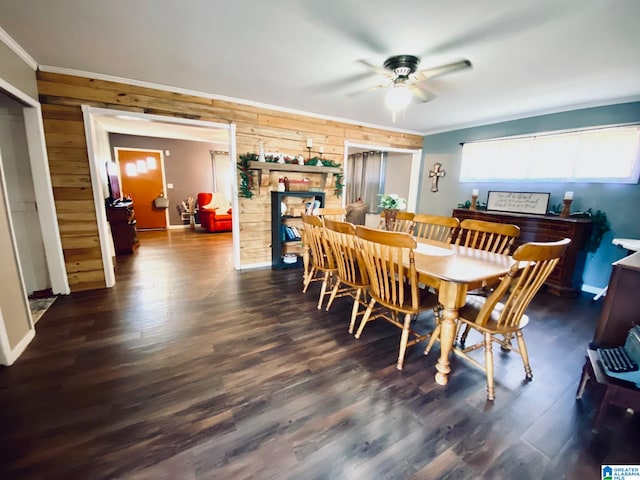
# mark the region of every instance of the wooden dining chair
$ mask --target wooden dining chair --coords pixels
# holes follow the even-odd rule
[[[340,221],[345,221],[345,217],[347,212],[345,208],[339,207],[327,207],[323,208],[317,208],[317,215],[324,219],[328,219]]]
[[[437,302],[437,297],[426,289],[420,289],[415,265],[414,252],[416,241],[410,234],[398,232],[388,232],[357,225],[356,234],[369,279],[368,291],[371,297],[355,337],[359,339],[367,322],[373,319],[372,314],[374,307],[378,304],[383,307],[383,312],[375,316],[385,319],[402,330],[398,357],[396,366],[400,371],[403,367],[406,348],[429,337],[430,333],[425,335],[412,330],[410,324],[413,317],[423,311],[433,309]],[[409,341],[410,333],[413,338]]]
[[[395,232],[412,233],[413,225],[413,221],[415,214],[412,212],[399,211],[396,215],[395,225],[391,231]],[[379,228],[382,230],[386,230],[385,211],[383,210],[380,215],[380,224]]]
[[[521,355],[527,380],[532,380],[532,372],[522,331],[529,321],[529,317],[525,313],[530,302],[553,270],[570,243],[570,239],[566,238],[560,241],[543,243],[532,242],[521,245],[513,254],[513,258],[516,262],[489,297],[469,295],[465,306],[459,310],[458,325],[466,325],[483,335],[483,341],[465,348],[464,345],[454,346],[454,351],[485,371],[486,375],[488,400],[494,400],[495,396],[492,345],[493,341],[503,346],[504,340],[498,337],[516,335],[518,348],[510,348]],[[485,364],[483,365],[468,354],[483,346],[485,350]],[[425,351],[427,355],[439,332],[439,325],[436,330]]]
[[[460,224],[456,237],[455,244],[495,253],[510,254],[515,239],[519,237],[520,233],[520,228],[516,225],[499,223],[473,219],[465,219]]]
[[[507,255],[511,253],[511,249],[515,240],[520,234],[520,228],[516,225],[485,221],[473,219],[463,219],[457,233],[455,244],[490,252],[503,254]],[[478,295],[489,295],[493,288],[494,284],[485,284],[470,293]],[[511,349],[511,339],[508,335],[504,340],[503,348],[505,351]],[[463,344],[469,332],[469,327],[466,327],[462,335],[462,340]]]
[[[327,293],[327,289],[330,284],[333,275],[337,270],[333,253],[324,234],[324,228],[322,220],[317,216],[302,213],[303,231],[303,238],[310,255],[309,271],[304,275],[303,284],[303,292],[305,294],[311,282],[316,281],[322,281],[322,284],[317,308],[321,310],[324,297]]]
[[[415,214],[413,221],[413,233],[414,237],[446,243],[452,243],[453,233],[459,226],[460,222],[456,217],[450,217],[426,214]]]
[[[325,232],[330,246],[335,255],[337,270],[336,280],[326,307],[327,312],[337,297],[350,296],[353,300],[353,305],[349,328],[349,333],[353,333],[356,320],[358,316],[363,314],[368,304],[367,294],[368,280],[367,271],[360,254],[355,234],[355,226],[349,223],[325,219]],[[360,306],[365,307],[360,312]]]

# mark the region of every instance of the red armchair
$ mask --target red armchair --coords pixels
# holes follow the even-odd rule
[[[198,205],[198,214],[201,226],[209,232],[227,232],[232,230],[232,210],[231,206],[225,197],[219,193],[210,193],[198,193],[197,197]]]

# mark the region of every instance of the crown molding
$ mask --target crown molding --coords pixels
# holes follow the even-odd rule
[[[557,107],[550,107],[546,109],[491,118],[476,121],[463,124],[454,125],[433,130],[421,132],[420,135],[424,137],[461,130],[494,125],[502,123],[521,120],[548,115],[565,113],[579,110],[632,103],[640,101],[640,95],[606,100],[601,100]]]
[[[26,63],[35,71],[38,69],[38,64],[5,30],[0,27],[0,40],[5,44],[19,57]]]
[[[110,75],[52,66],[44,65],[40,65],[39,69],[44,72],[62,74],[94,79],[121,83],[146,88],[150,88],[163,91],[207,98],[276,111],[320,119],[333,121],[372,128],[399,133],[421,136],[424,136],[421,132],[399,129],[391,127],[355,121],[355,120],[331,116],[284,107],[233,97],[165,85]]]

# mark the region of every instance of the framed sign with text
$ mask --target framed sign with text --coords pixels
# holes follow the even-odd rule
[[[550,193],[532,192],[517,192],[495,191],[489,191],[487,202],[487,211],[498,211],[516,213],[523,213],[540,215],[544,215],[547,213],[550,196]]]

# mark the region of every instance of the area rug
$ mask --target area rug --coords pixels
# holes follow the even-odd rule
[[[38,321],[52,304],[53,304],[57,297],[49,297],[45,298],[41,298],[29,299],[30,308],[34,324],[38,322]]]

